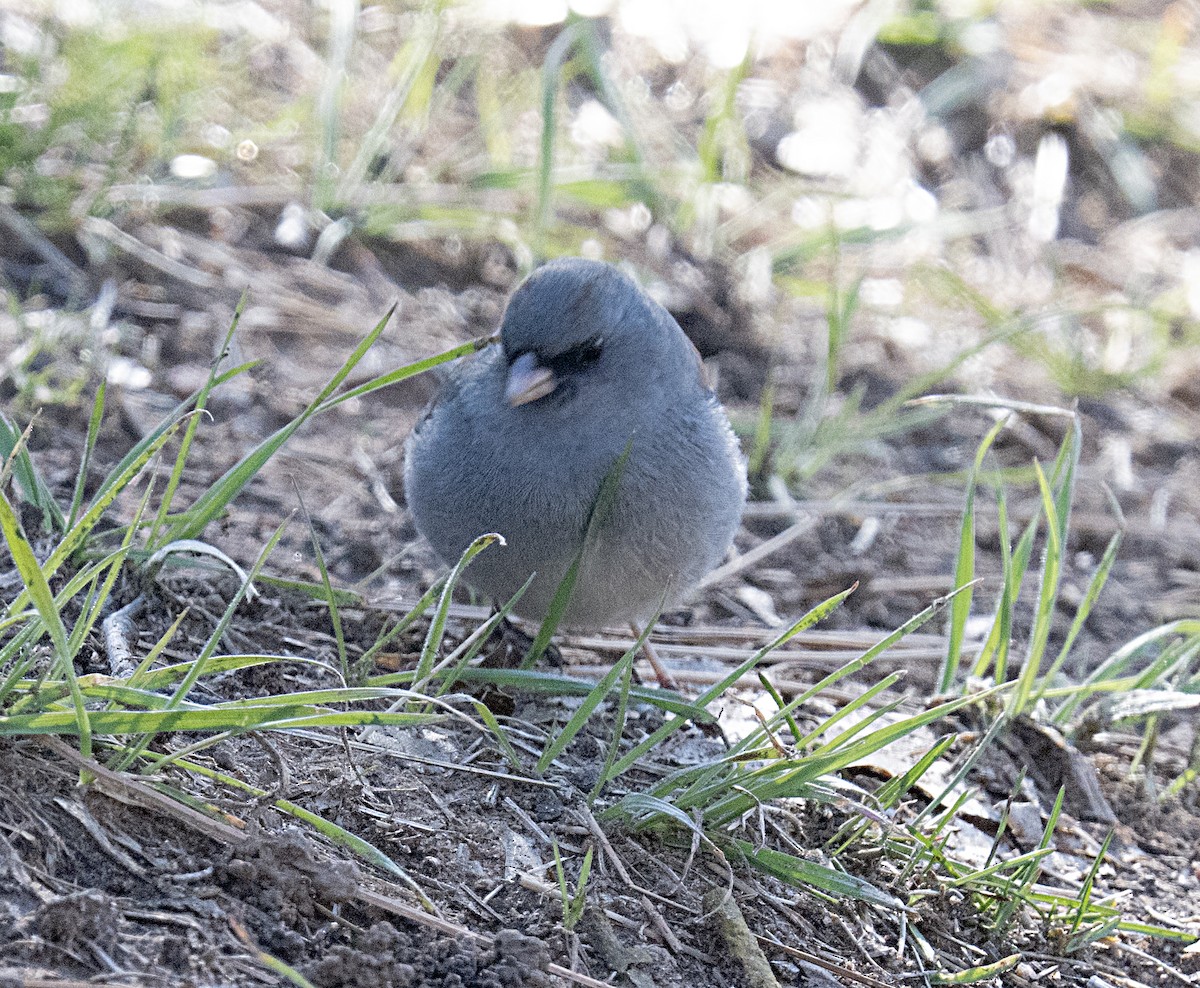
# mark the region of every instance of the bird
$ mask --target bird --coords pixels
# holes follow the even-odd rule
[[[416,529],[451,566],[479,535],[497,532],[504,540],[477,555],[463,574],[466,583],[501,604],[534,577],[513,612],[533,621],[543,620],[569,567],[582,550],[577,579],[560,625],[582,631],[646,622],[683,595],[725,558],[738,528],[747,493],[746,467],[726,412],[705,380],[700,355],[670,313],[613,264],[581,258],[562,258],[538,267],[510,296],[501,321],[499,343],[454,369],[407,439],[403,488]],[[616,484],[607,509],[588,529],[607,477]]]

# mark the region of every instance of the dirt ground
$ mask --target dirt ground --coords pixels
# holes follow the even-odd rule
[[[244,782],[247,792],[173,768],[156,781],[187,797],[176,802],[142,779],[104,771],[81,787],[79,754],[57,738],[0,739],[0,986],[140,985],[509,986],[598,983],[663,988],[771,984],[771,976],[742,958],[752,931],[780,984],[892,985],[1023,955],[990,982],[1131,985],[1200,984],[1200,955],[1175,941],[1123,933],[1070,953],[1065,923],[1025,914],[1003,932],[986,927],[971,899],[927,875],[907,873],[880,830],[837,858],[839,866],[910,905],[906,910],[825,899],[677,838],[596,819],[605,805],[677,767],[720,754],[721,738],[696,727],[676,736],[592,807],[586,797],[603,765],[614,714],[605,709],[542,778],[513,771],[489,734],[454,718],[419,728],[229,736],[195,759]],[[516,256],[499,241],[347,239],[327,267],[271,247],[279,202],[236,204],[216,194],[118,216],[141,246],[86,273],[120,285],[109,356],[136,355],[150,379],[112,386],[91,478],[100,478],[158,416],[203,381],[245,282],[252,292],[229,362],[261,358],[262,365],[213,396],[179,495],[193,498],[259,440],[291,418],[396,298],[398,311],[355,381],[493,330],[516,275]],[[695,691],[815,603],[857,582],[858,590],[821,625],[772,657],[769,673],[786,696],[810,684],[951,589],[966,470],[992,420],[984,411],[959,408],[902,430],[859,436],[815,473],[796,476],[790,494],[760,476],[735,547],[741,557],[787,532],[780,547],[668,615],[655,635],[686,690]],[[999,806],[1013,811],[1001,846],[1008,855],[1033,851],[1059,785],[1068,787],[1054,857],[1041,881],[1074,889],[1111,827],[1115,836],[1096,888],[1132,920],[1200,934],[1200,792],[1194,782],[1166,802],[1156,792],[1195,761],[1195,719],[1164,722],[1152,760],[1134,769],[1141,738],[1099,716],[1077,751],[1026,722],[971,770],[978,803],[959,820],[959,848],[996,836]],[[1110,537],[1123,525],[1122,552],[1063,672],[1078,679],[1144,629],[1200,615],[1200,363],[1192,346],[1156,378],[1080,400],[1084,447],[1054,642],[1061,642]],[[352,658],[422,594],[440,570],[408,520],[400,480],[403,439],[437,386],[428,374],[315,417],[287,444],[206,538],[245,565],[303,496],[334,580],[368,602],[343,612]],[[700,262],[676,245],[658,256],[640,245],[628,253],[676,301],[675,312],[711,364],[741,434],[751,436],[764,386],[774,382],[779,421],[801,421],[824,340],[824,308],[775,293],[750,304],[734,290],[745,273],[732,256]],[[199,701],[339,686],[326,608],[270,584],[238,610],[225,649],[295,658],[205,680]],[[868,313],[851,331],[832,402],[859,392],[868,415],[932,366],[947,363],[948,336],[906,346]],[[162,574],[135,626],[135,652],[145,653],[186,607],[187,615],[167,660],[192,658],[237,587],[231,577],[195,567]],[[1001,347],[952,370],[929,391],[1000,394],[1017,400],[1070,403],[1037,363]],[[862,819],[853,805],[807,803],[744,821],[739,833],[828,864],[828,841]],[[903,711],[923,707],[946,643],[936,622],[799,713],[806,723],[892,669],[905,669]],[[87,400],[44,406],[31,441],[36,463],[59,492],[69,492],[87,432]],[[572,713],[572,704],[514,691],[486,697],[530,761]],[[1116,217],[1107,240],[1081,234],[1055,258],[1075,289],[1121,267],[1132,237],[1153,223]],[[1013,470],[1054,458],[1064,420],[1031,413],[999,437],[994,461]],[[293,521],[266,568],[282,580],[319,580],[306,526]],[[366,839],[393,863],[390,871],[370,864],[278,809],[282,799]],[[623,646],[618,634],[560,644],[564,672],[595,677]],[[567,925],[552,862],[557,845],[574,880],[585,848],[596,854],[581,917]],[[995,510],[980,512],[978,609],[987,612],[1000,566]],[[379,660],[383,670],[413,667],[428,625],[418,621]],[[844,777],[870,791],[897,774],[904,755],[855,765]],[[965,714],[937,728],[958,731],[950,762],[965,757],[986,725]],[[450,625],[450,644],[463,640],[486,613],[463,593]],[[653,706],[627,711],[624,743],[635,744],[663,720]],[[208,287],[174,279],[147,261],[159,251],[213,280]],[[81,318],[44,295],[21,300],[32,311],[58,313],[68,339]],[[1037,509],[1035,488],[1009,492],[1013,528]],[[0,398],[23,423],[28,398],[5,377]],[[911,819],[936,794],[919,788],[898,819]],[[148,589],[131,579],[116,591],[115,608]],[[721,712],[729,732],[748,714],[730,702]],[[197,739],[170,735],[161,743],[179,750]],[[1032,604],[1023,597],[1017,655]],[[914,951],[908,930],[917,929],[929,953]],[[107,671],[102,642],[90,671]]]

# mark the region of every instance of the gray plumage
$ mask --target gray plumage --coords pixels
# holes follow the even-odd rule
[[[564,624],[589,628],[651,618],[664,595],[671,604],[722,559],[738,526],[746,493],[745,470],[724,410],[703,381],[698,354],[669,313],[615,267],[598,262],[569,258],[540,267],[510,298],[501,327],[501,346],[485,351],[452,377],[408,440],[405,468],[406,496],[417,527],[445,562],[453,564],[476,536],[498,531],[508,544],[485,549],[466,570],[466,581],[499,603],[508,600],[534,571],[538,576],[515,610],[520,616],[542,619],[562,578],[581,545],[604,478],[630,443],[613,507],[588,546]]]

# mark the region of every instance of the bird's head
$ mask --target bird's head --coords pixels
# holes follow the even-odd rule
[[[658,382],[678,379],[682,362],[698,363],[698,355],[670,315],[640,289],[633,280],[613,266],[600,262],[574,258],[552,262],[535,271],[517,290],[509,301],[500,331],[507,372],[504,397],[512,407],[542,401],[587,400],[588,394],[602,394],[609,400],[635,399],[639,391],[657,386]]]

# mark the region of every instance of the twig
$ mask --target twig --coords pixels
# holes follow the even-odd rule
[[[82,270],[76,265],[45,236],[37,226],[7,203],[0,203],[0,227],[10,235],[7,239],[5,254],[11,257],[14,253],[12,240],[18,240],[33,253],[37,255],[65,284],[65,293],[80,303],[86,297],[89,287],[88,279]]]
[[[619,856],[609,841],[593,815],[587,810],[583,814],[589,830],[597,841],[611,865],[625,884],[640,894],[642,906],[669,948],[677,954],[683,951],[683,947],[658,910],[650,900],[651,896],[662,898],[636,884],[632,879]],[[663,899],[665,903],[672,904],[669,900]]]
[[[695,586],[694,593],[723,581],[754,566],[762,560],[784,548],[803,535],[815,528],[819,519],[811,515],[796,522],[776,535],[724,565],[712,571]]]
[[[842,965],[826,960],[819,956],[785,944],[777,940],[760,935],[755,935],[760,945],[782,951],[803,962],[841,976],[850,981],[874,988],[894,988],[889,983],[860,973]]]

